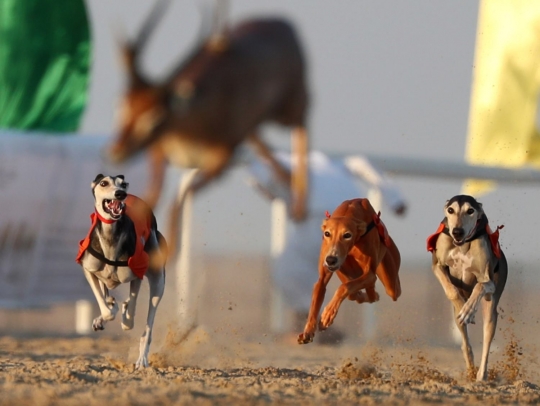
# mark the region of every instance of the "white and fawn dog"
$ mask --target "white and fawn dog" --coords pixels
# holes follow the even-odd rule
[[[432,252],[432,269],[442,286],[447,297],[453,305],[456,324],[462,336],[462,349],[468,371],[474,371],[473,354],[467,331],[467,323],[474,323],[474,318],[479,305],[482,307],[483,321],[483,344],[481,361],[476,377],[477,381],[487,380],[487,366],[490,346],[495,334],[498,315],[497,306],[506,283],[508,270],[507,261],[498,243],[499,227],[493,233],[489,227],[488,221],[481,204],[469,195],[457,195],[448,200],[444,207],[445,217],[436,233],[429,237],[427,242],[428,250]]]
[[[82,266],[86,277],[97,300],[101,313],[93,322],[92,326],[95,331],[104,329],[106,322],[114,319],[119,309],[114,297],[109,294],[109,290],[115,288],[122,283],[130,283],[129,298],[122,303],[122,320],[121,325],[124,330],[133,329],[137,298],[144,275],[148,279],[150,291],[149,306],[146,327],[140,341],[139,357],[136,363],[137,368],[148,367],[148,356],[152,335],[152,329],[157,308],[164,292],[165,276],[166,241],[158,231],[155,218],[151,210],[144,201],[127,193],[128,184],[122,175],[114,176],[105,176],[99,173],[91,184],[95,202],[95,213],[91,214],[92,225],[86,238],[80,242],[77,260]]]

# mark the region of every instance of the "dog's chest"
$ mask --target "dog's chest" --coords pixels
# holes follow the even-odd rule
[[[464,247],[457,247],[450,251],[447,260],[447,265],[453,270],[460,273],[463,272],[470,272],[472,269],[474,259],[472,254],[469,249],[466,251],[462,249]]]
[[[110,289],[114,288],[120,284],[128,282],[136,278],[136,276],[129,267],[125,267],[123,266],[117,267],[109,265],[96,258],[87,252],[82,259],[82,263],[85,270],[92,273]]]
[[[84,268],[96,276],[100,280],[107,285],[108,289],[113,289],[120,284],[128,282],[137,277],[128,266],[118,266],[110,265],[95,257],[87,252],[83,260]],[[97,252],[101,252],[105,258],[121,261],[127,261],[129,254],[124,250],[120,250],[124,252],[118,252],[118,246],[111,244],[112,238],[106,232],[95,230],[91,238],[91,245]]]

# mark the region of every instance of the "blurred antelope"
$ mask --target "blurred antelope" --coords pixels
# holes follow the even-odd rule
[[[198,168],[198,173],[186,192],[177,198],[171,216],[171,225],[174,229],[170,237],[170,246],[175,249],[179,216],[186,194],[201,188],[221,174],[229,164],[237,147],[247,139],[260,157],[270,161],[279,179],[290,184],[293,197],[290,210],[293,219],[301,220],[305,217],[308,185],[307,155],[308,149],[308,137],[306,129],[306,118],[308,102],[304,60],[299,42],[291,25],[282,19],[261,19],[248,21],[230,29],[225,27],[202,41],[180,65],[161,83],[152,83],[140,73],[140,55],[149,36],[170,1],[166,0],[157,3],[134,42],[123,46],[123,59],[127,69],[129,86],[121,103],[119,132],[109,151],[110,160],[117,162],[126,160],[145,148],[151,147],[155,157],[162,154],[175,166]],[[257,131],[260,124],[269,121],[292,127],[292,150],[295,160],[291,174],[274,159],[270,149],[261,139]]]

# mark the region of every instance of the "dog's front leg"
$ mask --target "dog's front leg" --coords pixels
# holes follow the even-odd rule
[[[93,320],[92,326],[94,331],[103,330],[105,322],[113,320],[118,312],[118,306],[112,297],[108,296],[107,289],[97,278],[93,273],[84,269],[84,273],[87,280],[88,281],[95,296],[100,309],[101,315]]]
[[[122,321],[121,325],[123,330],[129,330],[133,328],[134,324],[134,320],[136,308],[137,299],[141,285],[143,279],[136,278],[130,282],[130,293],[128,299],[122,303]]]
[[[312,300],[307,321],[303,333],[299,334],[297,340],[299,344],[306,344],[312,342],[316,331],[318,316],[324,300],[327,285],[333,273],[322,269],[318,280],[313,287]]]
[[[146,275],[148,279],[150,288],[149,306],[146,327],[140,340],[139,357],[136,363],[136,368],[148,367],[148,355],[150,346],[152,339],[152,332],[156,311],[163,295],[165,284],[165,271],[163,268],[159,270],[149,270]]]
[[[477,283],[472,291],[471,295],[467,301],[463,306],[460,311],[457,319],[458,319],[459,323],[464,324],[470,323],[472,319],[473,320],[479,304],[484,296],[493,294],[495,291],[495,285],[493,281],[489,281],[482,283]]]
[[[448,271],[439,263],[435,263],[432,268],[435,275],[439,281],[444,291],[447,298],[452,302],[456,301],[461,302],[460,308],[465,302],[464,298],[460,293],[456,286],[453,285],[448,274]]]
[[[466,363],[467,369],[471,370],[474,366],[474,357],[466,325],[460,323],[458,318],[461,310],[464,306],[465,300],[456,287],[451,282],[447,270],[435,259],[435,261],[432,268],[435,275],[439,281],[447,297],[452,303],[454,311],[454,320],[459,331],[462,337],[462,344],[461,348]]]
[[[341,304],[346,298],[362,289],[372,288],[376,281],[376,276],[374,272],[367,272],[358,278],[342,284],[336,291],[332,299],[325,308],[321,316],[321,318],[318,329],[323,330],[329,327],[333,322],[338,312],[338,310]]]

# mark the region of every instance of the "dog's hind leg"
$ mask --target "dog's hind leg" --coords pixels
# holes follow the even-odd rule
[[[376,270],[377,276],[383,285],[388,296],[392,298],[394,302],[401,296],[401,287],[398,273],[400,265],[400,256],[394,244],[388,251],[379,265]]]
[[[139,352],[139,357],[136,363],[136,368],[148,367],[148,357],[149,349],[152,339],[152,333],[153,325],[157,308],[163,295],[165,283],[165,271],[163,268],[158,271],[149,269],[146,275],[148,279],[150,287],[149,307],[146,326],[140,341]]]
[[[485,296],[481,303],[483,316],[483,341],[482,356],[477,376],[477,381],[483,381],[487,379],[488,372],[487,367],[490,347],[495,334],[498,319],[497,304],[496,300],[488,300]]]
[[[137,299],[142,281],[142,279],[136,278],[130,282],[130,291],[128,299],[122,303],[122,320],[121,325],[123,330],[129,330],[133,328],[134,324],[134,320],[136,308]]]
[[[95,296],[100,309],[101,315],[94,319],[92,325],[94,331],[103,330],[105,322],[113,320],[118,312],[118,306],[113,297],[109,296],[107,287],[102,282],[98,280],[94,274],[84,269],[84,274],[91,287],[92,290]]]

